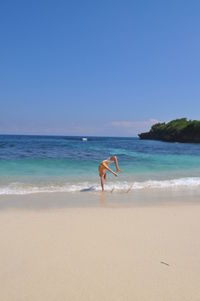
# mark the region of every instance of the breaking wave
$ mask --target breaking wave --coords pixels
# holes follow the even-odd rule
[[[56,184],[52,184],[40,185],[23,183],[19,182],[14,182],[16,183],[11,183],[7,185],[0,186],[0,195],[23,195],[37,193],[43,193],[66,192],[72,193],[79,192],[96,192],[101,191],[100,183],[94,182],[87,182],[71,183],[59,184],[61,185]],[[110,182],[107,184],[105,184],[105,190],[108,191],[115,191],[115,192],[136,190],[149,189],[176,189],[180,188],[180,189],[185,187],[190,188],[200,187],[200,177],[187,177],[184,178],[165,180],[160,181],[156,180],[151,180],[140,182],[130,182],[126,181],[120,182],[121,181],[115,182]]]

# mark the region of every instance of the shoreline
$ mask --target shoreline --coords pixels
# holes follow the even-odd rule
[[[39,193],[20,195],[0,195],[0,210],[7,210],[11,209],[24,210],[41,210],[73,208],[87,208],[110,207],[114,206],[120,208],[153,206],[182,205],[200,204],[200,189],[190,189],[186,188],[184,189],[147,189],[135,191],[125,191],[117,192],[113,191],[97,192],[90,192],[86,191],[80,192],[61,192]]]

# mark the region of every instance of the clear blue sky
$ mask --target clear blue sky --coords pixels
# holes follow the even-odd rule
[[[27,1],[1,0],[0,7],[0,133],[88,135],[111,135],[134,136],[140,131],[147,130],[154,121],[167,121],[174,118],[183,117],[200,120],[200,1],[154,0],[121,1],[113,0],[90,1],[44,0]]]

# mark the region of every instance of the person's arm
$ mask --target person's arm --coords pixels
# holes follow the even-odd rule
[[[117,174],[113,171],[111,171],[113,170],[109,168],[106,164],[102,163],[104,167],[114,175],[117,176]]]
[[[112,156],[114,157],[111,157],[115,164],[117,172],[119,172],[120,171],[118,163],[117,156]]]

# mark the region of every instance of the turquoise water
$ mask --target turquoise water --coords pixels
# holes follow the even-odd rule
[[[106,188],[119,190],[128,188],[133,183],[132,189],[178,187],[186,186],[189,187],[200,187],[200,145],[193,144],[170,143],[155,141],[146,141],[135,138],[128,138],[88,137],[88,141],[82,141],[82,137],[30,136],[10,136],[2,135],[0,138],[0,194],[21,194],[35,192],[73,191],[90,190],[100,190],[98,171],[98,166],[101,161],[111,155],[117,155],[120,167],[123,172],[116,178],[109,173]]]

